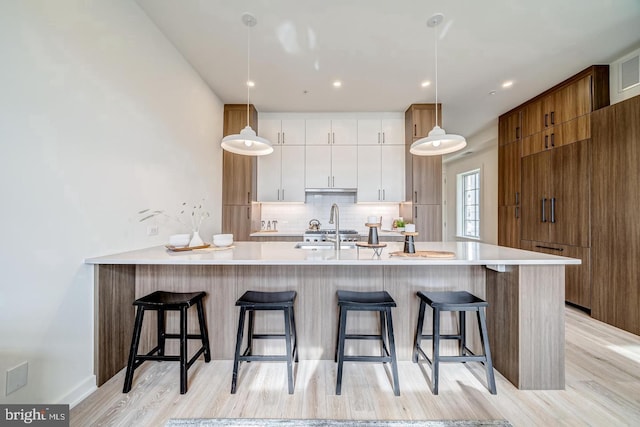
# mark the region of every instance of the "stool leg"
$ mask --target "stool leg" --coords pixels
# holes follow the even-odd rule
[[[433,308],[433,335],[432,352],[433,356],[432,369],[432,393],[436,396],[438,393],[439,365],[440,353],[439,355],[440,333],[440,310],[437,308]]]
[[[249,318],[247,332],[248,333],[247,337],[248,341],[246,354],[248,355],[252,355],[253,353],[253,344],[254,326],[255,314],[255,310],[249,309],[248,312]],[[246,362],[250,364],[250,361]]]
[[[338,321],[338,332],[336,342],[334,357],[334,362],[338,363],[338,352],[340,340],[340,333],[339,333],[341,325],[342,313],[342,306],[339,306]]]
[[[202,345],[204,348],[204,359],[206,363],[210,362],[211,358],[210,348],[207,327],[204,315],[204,312],[202,300],[197,301],[197,311],[199,322],[201,339],[202,341]]]
[[[131,389],[137,354],[144,314],[144,307],[137,307],[136,316],[129,356],[125,378],[125,381],[123,389],[123,393],[128,393]]]
[[[288,307],[284,309],[285,338],[286,353],[287,359],[288,388],[288,393],[292,395],[294,391],[293,376],[293,369],[292,362],[293,358],[292,339],[292,335],[291,331],[292,327],[291,322],[291,312],[292,308]]]
[[[236,345],[234,357],[234,361],[232,381],[231,390],[231,394],[236,394],[237,376],[238,378],[239,358],[243,339],[244,325],[245,320],[246,308],[241,306],[238,324],[238,328],[236,341]]]
[[[187,307],[181,307],[180,312],[180,394],[185,394],[187,391],[187,363],[188,365],[187,356]]]
[[[460,354],[462,357],[465,353],[466,343],[466,311],[459,311],[459,333],[460,337],[459,342],[459,348]]]
[[[387,333],[385,325],[385,311],[381,310],[379,311],[380,329],[380,347],[381,357],[384,357],[388,355],[388,346],[387,348],[388,340],[385,344],[385,338],[386,340]]]
[[[425,302],[421,300],[420,303],[419,313],[414,341],[414,346],[413,355],[412,359],[414,363],[418,363],[418,349],[420,348],[420,344],[422,337],[424,318],[426,306]]]
[[[338,339],[337,359],[338,363],[337,378],[336,389],[336,395],[341,395],[341,390],[343,369],[345,337],[346,331],[346,316],[348,310],[341,307],[340,312],[339,328]]]
[[[486,359],[486,368],[488,388],[492,394],[497,394],[493,368],[486,323],[485,314],[483,309],[479,308],[477,312],[478,320],[480,326],[481,338],[481,342],[483,346]]]
[[[293,353],[295,357],[295,360],[296,364],[299,360],[298,355],[298,345],[297,347],[298,342],[296,325],[295,320],[294,308],[292,307],[290,311],[291,322],[293,330],[293,338],[294,342],[293,347]]]
[[[165,352],[165,312],[162,308],[157,311],[157,334],[158,356],[164,356]]]
[[[395,343],[393,327],[392,321],[391,308],[386,308],[385,315],[387,323],[388,343],[389,351],[391,359],[391,363],[392,373],[394,383],[393,387],[395,396],[400,396],[399,384],[397,364],[395,348]]]

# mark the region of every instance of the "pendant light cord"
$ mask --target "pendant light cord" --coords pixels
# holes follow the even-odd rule
[[[247,24],[247,79],[246,83],[247,89],[247,126],[250,126],[249,105],[250,105],[250,84],[249,86],[250,78],[250,36],[251,26]]]
[[[436,91],[436,121],[435,125],[438,126],[438,25],[436,25],[435,28],[435,69]]]

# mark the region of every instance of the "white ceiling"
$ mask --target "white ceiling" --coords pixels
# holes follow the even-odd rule
[[[247,29],[240,20],[244,11],[253,14],[259,23],[251,29],[251,78],[257,85],[251,92],[251,101],[260,112],[289,112],[404,111],[411,103],[435,102],[435,83],[425,89],[419,86],[423,80],[435,80],[434,50],[435,30],[426,26],[427,19],[437,12],[445,13],[445,22],[439,26],[439,99],[443,104],[443,125],[448,132],[471,136],[495,122],[496,117],[555,84],[593,64],[606,64],[640,45],[640,0],[243,0],[136,0],[144,11],[192,65],[224,103],[246,103]],[[502,90],[501,85],[506,79],[515,82],[511,88]],[[343,82],[342,88],[336,90],[331,84],[336,78]]]

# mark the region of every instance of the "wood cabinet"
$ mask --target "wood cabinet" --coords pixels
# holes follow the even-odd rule
[[[591,188],[592,242],[592,278],[593,282],[592,305],[592,315],[597,319],[636,334],[640,334],[640,216],[640,103],[640,95],[603,109],[592,114],[592,154],[593,176]]]
[[[522,132],[521,129],[521,111],[514,111],[501,118],[499,122],[499,144],[500,146],[508,144],[520,140]]]
[[[418,139],[427,135],[436,123],[436,104],[413,104],[405,111],[405,198],[408,203],[401,205],[401,214],[406,221],[415,223],[418,234],[415,241],[435,241],[442,240],[442,156],[413,156],[409,151],[411,144]],[[438,103],[438,114],[440,119],[440,107]]]
[[[374,145],[378,144],[391,145],[404,145],[404,123],[402,119],[358,119],[357,124],[357,133],[358,145]]]
[[[305,180],[307,188],[357,188],[357,155],[358,153],[356,145],[348,146],[334,145],[312,146],[306,146],[305,161]]]
[[[305,145],[305,120],[301,119],[261,119],[260,124],[261,136],[269,140],[274,146],[279,145]]]
[[[576,257],[583,260],[583,265],[568,267],[565,281],[567,301],[586,308],[591,308],[591,263],[596,263],[596,253],[591,251],[591,235],[594,225],[590,195],[592,182],[601,179],[592,172],[591,138],[596,128],[592,121],[593,112],[609,104],[608,66],[592,66],[506,113],[500,117],[499,153],[498,232],[500,245],[512,245],[519,241],[521,248]],[[518,165],[515,144],[508,142],[513,136],[509,122],[519,111],[521,124],[520,147],[521,158]],[[514,200],[514,190],[520,187],[520,197]]]
[[[357,120],[353,119],[307,119],[305,122],[306,145],[357,145]]]
[[[285,145],[275,146],[273,153],[267,156],[262,156],[258,158],[257,174],[258,178],[257,187],[258,197],[258,201],[263,202],[305,202],[305,146],[287,145],[285,142]]]
[[[404,161],[405,150],[403,145],[382,145],[358,146],[357,184],[358,192],[358,202],[400,202],[404,200],[404,186],[405,182]]]
[[[255,214],[255,206],[252,202],[256,201],[257,195],[257,190],[256,172],[257,162],[255,157],[241,155],[223,151],[222,220],[222,232],[234,234],[234,240],[239,241],[249,240],[249,236],[252,226],[251,219]],[[223,127],[223,136],[239,133],[247,124],[247,106],[242,104],[226,104],[224,108]],[[257,112],[251,104],[249,111],[249,124],[257,133]]]

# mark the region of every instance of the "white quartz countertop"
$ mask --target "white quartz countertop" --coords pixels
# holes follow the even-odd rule
[[[230,249],[210,248],[179,252],[171,252],[163,246],[158,246],[110,255],[85,259],[86,264],[180,265],[358,265],[489,265],[555,265],[580,264],[581,260],[475,242],[415,242],[416,251],[448,251],[456,253],[454,258],[390,257],[391,252],[403,250],[403,242],[388,242],[380,257],[374,256],[373,250],[367,248],[353,249],[343,249],[336,253],[335,249],[325,249],[315,250],[295,248],[296,242],[236,242]]]
[[[262,231],[257,231],[250,234],[250,237],[298,237],[302,240],[306,230],[290,231],[270,231],[260,230]],[[381,228],[378,232],[379,237],[387,236],[398,237],[404,237],[402,233],[397,231],[387,230],[382,230]],[[368,231],[367,231],[358,230],[360,237],[368,237]]]

